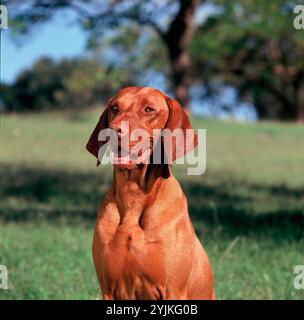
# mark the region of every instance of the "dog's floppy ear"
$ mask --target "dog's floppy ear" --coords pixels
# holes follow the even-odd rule
[[[107,141],[98,141],[98,138],[100,131],[109,127],[108,118],[108,109],[106,108],[103,112],[101,116],[87,143],[86,148],[86,149],[98,159],[97,163],[97,167],[100,163],[100,162],[98,158],[98,154],[100,149]]]
[[[175,136],[175,142],[171,140],[171,136],[164,135],[163,138],[167,160],[170,164],[176,159],[184,156],[191,151],[197,146],[198,142],[198,138],[196,133],[195,133],[188,116],[178,101],[167,96],[166,95],[166,100],[169,110],[169,116],[166,124],[164,129],[169,129],[172,134],[176,128],[182,134]],[[173,143],[171,147],[169,147],[169,143]]]

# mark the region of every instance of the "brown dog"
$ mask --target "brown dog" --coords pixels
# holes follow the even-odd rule
[[[94,263],[104,299],[215,299],[212,268],[205,252],[196,235],[189,217],[186,198],[177,180],[173,177],[170,164],[137,164],[131,161],[127,163],[114,165],[114,181],[99,210],[93,243],[93,253]],[[129,121],[131,131],[136,128],[145,129],[152,135],[152,130],[167,128],[171,130],[178,128],[184,130],[192,128],[188,117],[176,100],[172,99],[155,89],[147,87],[129,87],[119,91],[117,95],[110,100],[87,144],[87,149],[97,158],[100,147],[105,143],[98,141],[98,133],[105,128],[111,128],[116,130],[119,138],[125,134],[121,127],[121,121]],[[172,153],[172,161],[179,156],[174,149]],[[192,150],[198,143],[195,139]]]

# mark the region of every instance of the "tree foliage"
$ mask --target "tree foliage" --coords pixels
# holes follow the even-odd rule
[[[176,97],[185,107],[189,106],[190,100],[189,91],[191,83],[191,62],[188,52],[189,45],[193,35],[194,25],[194,16],[203,0],[153,0],[149,1],[133,0],[90,0],[85,2],[78,0],[30,0],[25,3],[21,0],[12,0],[10,3],[13,13],[12,18],[14,29],[18,34],[27,34],[36,26],[49,20],[59,11],[72,11],[77,20],[89,36],[87,45],[91,48],[98,47],[100,40],[104,38],[109,32],[119,27],[128,28],[131,23],[136,23],[138,29],[141,33],[148,27],[154,31],[165,46],[167,55],[170,72],[169,75]]]
[[[11,111],[35,111],[43,109],[62,108],[74,108],[86,107],[103,101],[104,97],[107,97],[115,91],[121,86],[132,83],[128,73],[121,73],[116,69],[112,69],[101,65],[98,61],[91,59],[65,59],[58,62],[46,57],[40,59],[30,68],[20,73],[15,81],[11,86],[7,85],[2,85],[2,93],[5,109]]]
[[[16,34],[28,34],[37,26],[51,19],[59,12],[64,12],[83,27],[88,36],[88,47],[106,68],[103,72],[104,85],[138,83],[144,85],[156,74],[162,74],[173,90],[177,99],[187,107],[190,100],[189,89],[195,84],[208,89],[207,93],[212,94],[213,88],[221,88],[226,85],[233,86],[237,91],[239,99],[252,102],[260,119],[304,120],[304,30],[295,30],[293,26],[294,15],[292,10],[299,1],[287,0],[205,0],[153,0],[149,1],[131,0],[90,0],[85,2],[78,0],[31,0],[26,2],[19,0],[12,0],[9,4],[11,8],[12,27]],[[94,76],[82,86],[70,79],[63,82],[64,88],[75,95],[77,90],[87,87],[95,78]],[[199,19],[198,13],[206,12],[209,7],[209,15],[207,19]],[[52,103],[53,96],[44,98]]]
[[[257,0],[253,1],[243,0],[236,1],[218,0],[217,4],[218,15],[210,18],[204,26],[198,29],[192,44],[191,53],[196,70],[205,70],[204,80],[200,73],[196,73],[196,78],[207,81],[222,81],[237,88],[240,98],[251,98],[256,108],[259,118],[264,119],[304,120],[304,35],[302,31],[297,31],[293,28],[294,10],[295,1],[278,0],[274,1],[264,0]]]

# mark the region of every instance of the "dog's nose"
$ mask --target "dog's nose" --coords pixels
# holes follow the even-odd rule
[[[128,131],[127,130],[127,129],[119,125],[112,125],[111,128],[116,131],[117,135],[120,137],[122,137],[126,135]]]

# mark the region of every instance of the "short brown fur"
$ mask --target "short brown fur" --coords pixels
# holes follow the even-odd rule
[[[194,231],[188,212],[187,200],[178,182],[174,177],[170,165],[160,164],[141,164],[137,165],[115,165],[113,184],[106,196],[99,210],[93,240],[93,253],[94,263],[104,299],[216,299],[214,291],[212,267],[206,254]],[[87,145],[87,149],[97,157],[101,144],[97,138],[98,132],[103,128],[108,127],[118,130],[120,121],[129,120],[131,128],[143,128],[151,132],[156,128],[179,128],[186,129],[193,128],[187,116],[177,101],[172,99],[155,89],[147,87],[130,87],[120,90],[116,96],[111,99],[107,108],[101,117]],[[145,115],[143,109],[148,103],[155,108],[153,115]],[[119,105],[120,111],[116,114],[111,114],[111,107],[114,103]],[[173,149],[172,159],[178,158]],[[198,144],[195,138],[193,148]]]

